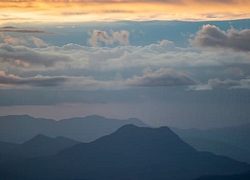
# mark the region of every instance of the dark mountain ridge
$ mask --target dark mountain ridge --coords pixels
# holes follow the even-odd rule
[[[7,163],[0,166],[2,170],[0,177],[6,177],[10,180],[15,179],[12,174],[16,174],[24,178],[46,180],[71,179],[115,180],[141,179],[146,180],[164,180],[168,179],[175,180],[185,180],[197,178],[203,175],[216,174],[231,174],[242,173],[250,169],[248,164],[239,162],[229,158],[221,156],[217,156],[210,153],[205,153],[199,152],[183,141],[167,127],[155,128],[141,127],[137,127],[133,125],[125,125],[113,133],[89,143],[83,143],[64,150],[53,156],[42,157],[23,161],[15,163]]]
[[[22,144],[16,144],[10,143],[0,142],[0,153],[10,156],[10,157],[29,158],[41,156],[53,155],[66,148],[68,148],[80,143],[80,142],[67,138],[63,137],[51,138],[41,134],[40,134]],[[4,158],[4,160],[8,160],[8,158]],[[2,160],[3,162],[3,157]]]
[[[213,175],[207,176],[203,176],[197,179],[194,180],[249,180],[250,178],[250,171],[240,174],[228,175],[223,175],[211,176]]]

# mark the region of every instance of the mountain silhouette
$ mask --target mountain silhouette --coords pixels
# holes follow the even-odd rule
[[[16,115],[14,116],[4,116],[0,117],[0,141],[16,143],[22,143],[34,137],[39,134],[45,135],[49,137],[56,137],[61,136],[76,140],[82,142],[90,142],[99,138],[105,135],[107,135],[115,131],[120,127],[126,124],[132,124],[143,127],[148,126],[138,119],[132,118],[126,120],[108,119],[104,117],[95,115],[92,116],[71,118],[58,121],[53,120],[49,119],[38,118],[34,118],[27,115]]]
[[[22,144],[16,144],[10,143],[0,142],[0,153],[10,156],[10,158],[2,158],[3,160],[7,160],[11,158],[12,156],[15,157],[31,158],[33,157],[42,156],[53,155],[66,148],[68,148],[80,143],[80,142],[67,138],[63,137],[51,138],[41,134],[40,134]]]
[[[132,179],[155,180],[171,179],[172,180],[185,180],[198,178],[203,175],[216,174],[220,174],[224,175],[242,173],[250,169],[250,165],[222,156],[218,156],[211,153],[203,153],[197,151],[181,139],[167,127],[156,128],[140,127],[132,125],[126,125],[109,135],[100,138],[90,143],[82,143],[66,149],[53,156],[42,157],[21,161],[14,163],[5,163],[0,166],[2,173],[0,173],[0,178],[3,176],[9,180],[15,179],[12,174],[17,174],[21,177],[25,177],[42,180],[77,179],[110,180],[125,180]]]
[[[225,175],[209,176],[203,176],[197,179],[194,180],[249,180],[250,178],[250,171],[245,173],[240,174],[230,175]]]
[[[208,151],[213,153],[217,155],[222,155],[230,157],[239,161],[246,162],[250,164],[250,150],[241,148],[236,146],[231,145],[226,143],[213,140],[209,140],[205,139],[188,137],[183,137],[182,139],[196,149],[196,150],[201,151]]]
[[[193,138],[197,138],[209,140],[212,140],[225,143],[239,148],[249,150],[250,152],[250,140],[249,142],[250,136],[250,124],[246,124],[242,125],[236,126],[221,128],[214,128],[205,130],[193,129],[187,129],[171,128],[172,130],[182,138],[188,138],[186,137]]]
[[[19,156],[26,157],[32,157],[43,156],[52,155],[57,153],[62,150],[66,148],[68,148],[80,143],[80,142],[66,138],[63,137],[51,138],[41,134],[40,134],[29,140],[20,145],[14,152],[14,154]]]

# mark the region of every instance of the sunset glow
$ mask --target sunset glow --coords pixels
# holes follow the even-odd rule
[[[8,1],[2,0],[0,3],[1,10],[0,17],[2,23],[11,22],[67,22],[94,21],[104,21],[127,20],[135,20],[139,21],[154,20],[184,20],[188,21],[211,20],[245,19],[250,17],[249,6],[250,8],[250,2],[242,0],[234,1],[212,1],[206,2],[193,0],[191,1],[131,1],[124,0],[118,1],[88,1],[84,0],[72,1],[36,1],[32,0],[28,1],[23,0],[21,1]]]

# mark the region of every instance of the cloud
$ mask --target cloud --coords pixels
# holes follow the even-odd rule
[[[99,47],[103,41],[103,44],[104,42],[106,46],[111,45],[112,45],[116,42],[118,42],[120,46],[121,45],[128,45],[129,43],[129,32],[124,30],[118,31],[111,31],[111,35],[107,35],[109,34],[105,31],[97,30],[93,30],[93,32],[88,34],[92,35],[91,36],[91,37],[88,41],[89,44],[94,47]]]
[[[44,42],[44,41],[39,38],[33,36],[32,35],[29,39],[33,42],[36,47],[46,47],[50,45]]]
[[[5,35],[5,34],[0,32],[0,43],[1,41],[7,44],[16,46],[19,45],[32,46],[34,45],[36,47],[46,47],[50,45],[48,44],[41,39],[33,36],[27,37],[26,38],[20,37],[13,37],[9,35]]]
[[[5,27],[0,27],[0,32],[13,33],[23,33],[28,34],[26,33],[33,34],[53,34],[55,33],[40,30],[32,29],[21,29],[16,27],[10,26],[3,26]]]
[[[129,32],[124,30],[119,31],[121,32],[116,31],[112,31],[113,41],[113,42],[117,42],[116,41],[120,43],[118,44],[124,45],[128,45],[129,43]]]
[[[175,70],[171,69],[165,69],[161,68],[153,73],[150,69],[146,69],[144,72],[143,76],[139,77],[140,76],[136,76],[131,79],[128,79],[126,82],[127,85],[132,86],[145,86],[149,87],[160,86],[182,86],[193,85],[197,84],[197,82],[189,77],[184,73],[176,72]]]
[[[180,48],[175,46],[173,42],[166,40],[164,40],[156,44],[152,44],[145,46],[133,46],[129,45],[125,46],[107,47],[100,47],[96,48],[78,45],[79,44],[68,44],[61,47],[49,45],[47,48],[36,48],[20,46],[13,46],[6,44],[0,44],[0,67],[5,68],[8,63],[8,67],[17,68],[21,67],[22,63],[27,63],[32,68],[20,69],[17,71],[28,71],[52,69],[56,70],[61,69],[72,72],[77,69],[83,69],[82,73],[93,72],[124,71],[130,71],[137,68],[137,76],[143,68],[150,67],[153,69],[166,68],[181,69],[204,67],[221,67],[226,66],[230,67],[250,65],[249,57],[250,56],[244,53],[236,52],[227,53],[212,51],[201,51],[193,47]]]
[[[19,46],[14,46],[7,44],[0,44],[0,70],[19,76],[30,78],[34,78],[38,73],[45,77],[62,77],[68,81],[62,85],[68,88],[75,88],[79,89],[84,88],[123,88],[139,86],[143,87],[168,86],[197,86],[192,89],[213,89],[215,82],[210,81],[209,84],[201,84],[197,82],[205,82],[216,77],[223,79],[246,78],[250,75],[250,71],[246,70],[250,67],[249,54],[240,52],[229,52],[203,51],[193,47],[179,48],[172,41],[162,40],[156,44],[152,44],[145,46],[133,46],[97,47],[99,48],[77,45],[79,44],[68,44],[61,47],[49,45],[47,47],[39,48]]]
[[[215,79],[209,79],[208,81],[208,85],[209,85],[213,88],[227,88],[236,86],[240,86],[241,84],[241,82],[240,81],[228,79],[224,80],[223,81],[217,78]]]
[[[197,47],[203,48],[222,49],[231,49],[235,51],[239,51],[248,52],[250,51],[250,29],[238,30],[236,30],[232,28],[228,30],[226,32],[217,27],[213,25],[204,25],[200,31],[198,31],[195,37],[191,42],[193,44]]]
[[[16,38],[8,36],[6,37],[5,37],[3,41],[8,44],[13,45],[27,45],[28,44],[27,40],[26,40],[23,38]]]
[[[67,81],[67,78],[63,77],[43,77],[41,76],[25,78],[21,78],[15,75],[11,74],[7,74],[3,71],[0,71],[0,87],[3,86],[28,86],[39,87],[58,86]]]
[[[187,76],[186,74],[178,72],[172,69],[164,69],[162,68],[154,72],[149,69],[145,69],[143,76],[134,76],[133,78],[125,80],[97,80],[90,76],[86,77],[82,76],[40,76],[42,75],[31,77],[20,77],[13,74],[8,74],[4,71],[0,71],[0,87],[17,86],[24,87],[22,86],[39,87],[62,86],[72,89],[91,89],[95,88],[100,89],[122,89],[126,87],[137,86],[151,87],[160,86],[182,86],[193,85],[197,84],[196,81]]]
[[[250,89],[250,79],[248,78],[238,80],[234,80],[230,79],[221,80],[218,78],[214,78],[216,79],[209,79],[207,84],[203,84],[191,86],[190,87],[191,90],[204,90],[221,89]]]
[[[8,44],[0,44],[0,62],[8,63],[17,66],[24,64],[28,65],[25,67],[36,66],[40,66],[49,67],[53,66],[58,62],[63,62],[70,61],[69,57],[65,55],[61,55],[58,53],[48,52],[38,51],[38,50],[22,46],[12,46]]]

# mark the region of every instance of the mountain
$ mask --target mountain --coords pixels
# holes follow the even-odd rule
[[[204,130],[194,129],[181,129],[172,127],[171,129],[183,139],[185,140],[198,150],[204,151],[208,151],[216,154],[221,155],[227,156],[237,160],[250,163],[250,124],[246,124],[244,125],[221,128],[217,128]]]
[[[52,155],[57,153],[62,150],[66,148],[68,148],[80,143],[80,142],[66,138],[63,137],[51,138],[40,134],[22,144],[17,148],[12,153],[18,156],[31,158],[32,157],[43,156]]]
[[[250,169],[250,165],[222,156],[218,156],[211,153],[199,152],[182,140],[167,127],[156,128],[140,127],[132,125],[125,125],[113,133],[89,143],[83,143],[64,150],[53,156],[42,157],[21,161],[14,163],[5,163],[0,166],[1,171],[0,175],[0,179],[14,180],[13,175],[18,174],[21,180],[27,177],[32,179],[47,180],[57,180],[61,179],[68,180],[76,179],[109,180],[125,180],[132,179],[155,180],[171,179],[172,180],[185,180],[197,178],[203,175],[216,174],[220,174],[224,175],[242,173]]]
[[[2,162],[7,160],[19,158],[30,158],[34,157],[41,156],[53,155],[66,148],[68,148],[80,143],[80,142],[63,137],[51,138],[40,134],[22,144],[16,144],[10,143],[0,142],[0,152],[2,155]]]
[[[198,138],[203,139],[212,140],[216,141],[221,142],[244,149],[250,150],[250,140],[249,142],[250,136],[250,124],[245,124],[243,125],[236,126],[221,128],[217,128],[204,130],[194,129],[185,129],[171,128],[174,132],[178,134],[181,138],[186,137]]]
[[[56,137],[61,136],[76,140],[82,142],[90,142],[103,136],[111,133],[115,131],[120,127],[126,124],[132,124],[143,127],[148,126],[138,119],[134,118],[128,119],[126,120],[108,119],[104,117],[95,115],[91,116],[65,119],[59,121],[51,120],[52,119],[35,118],[25,115],[18,115],[16,116],[4,116],[0,117],[0,141],[18,143],[22,143],[30,139],[39,134],[43,134],[49,137]]]
[[[22,143],[34,137],[39,134],[43,134],[50,137],[54,137],[59,136],[52,130],[56,128],[57,123],[56,121],[47,119],[39,118],[34,118],[27,115],[20,115],[14,116],[16,115],[12,115],[10,116],[4,116],[0,117],[0,141],[18,143]]]
[[[249,180],[250,178],[250,171],[245,173],[240,174],[230,175],[225,175],[223,176],[224,175],[210,176],[203,176],[195,180]]]
[[[13,161],[22,159],[22,158],[16,155],[12,154],[13,151],[17,148],[18,148],[19,144],[4,142],[0,142],[0,163],[7,161]]]
[[[205,139],[188,137],[183,137],[182,139],[197,150],[200,151],[208,151],[213,153],[217,155],[222,155],[230,157],[239,161],[246,162],[250,164],[250,152],[249,150],[240,148],[229,144],[213,140],[209,140]]]

